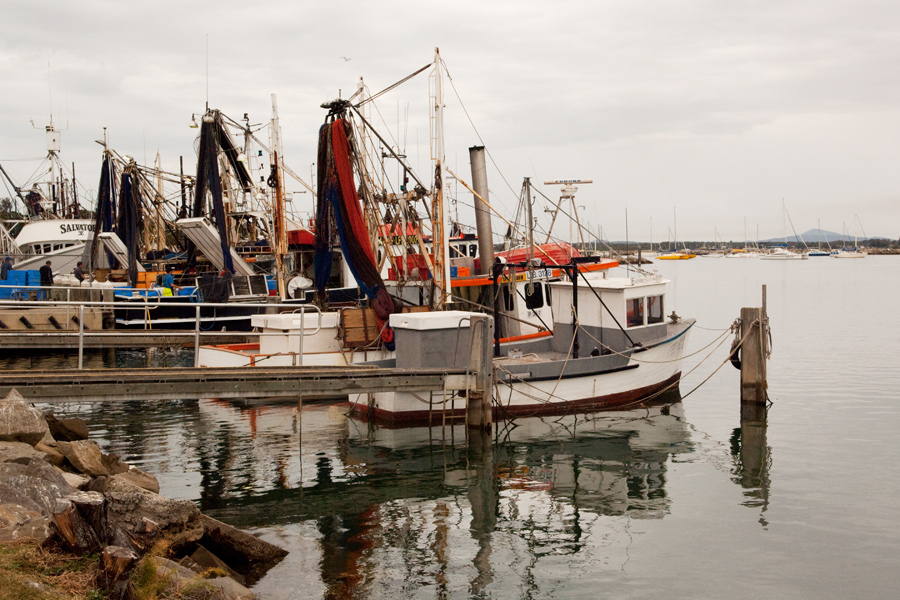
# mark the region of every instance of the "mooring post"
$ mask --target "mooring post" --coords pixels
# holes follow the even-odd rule
[[[764,308],[753,308],[743,307],[741,311],[741,338],[743,342],[740,349],[741,359],[741,398],[742,408],[745,404],[766,406],[766,384],[765,321]]]
[[[490,429],[492,422],[493,361],[493,342],[494,334],[493,319],[486,315],[472,315],[470,323],[472,353],[469,360],[469,371],[475,373],[475,389],[468,391],[467,408],[467,423],[469,428]]]

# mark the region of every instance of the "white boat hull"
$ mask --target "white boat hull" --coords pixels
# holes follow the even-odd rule
[[[554,414],[628,407],[652,401],[652,396],[671,387],[676,389],[681,373],[681,362],[691,323],[686,328],[666,340],[630,357],[627,364],[612,371],[567,377],[564,369],[562,377],[535,381],[522,380],[513,378],[509,381],[500,381],[495,388],[494,418],[499,419],[510,417]],[[354,412],[363,417],[390,424],[438,422],[446,418],[464,418],[466,408],[466,398],[436,393],[385,392],[351,395],[350,400]],[[503,378],[503,359],[495,361],[495,373]]]

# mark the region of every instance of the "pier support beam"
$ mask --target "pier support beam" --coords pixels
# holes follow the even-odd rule
[[[467,406],[467,424],[469,428],[490,429],[492,424],[493,386],[493,319],[486,315],[471,315],[470,329],[472,337],[471,354],[468,367],[470,372],[476,373],[476,388],[468,391]]]

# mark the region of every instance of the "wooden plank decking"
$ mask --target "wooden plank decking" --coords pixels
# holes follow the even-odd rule
[[[474,376],[463,370],[416,370],[357,367],[249,367],[245,368],[164,368],[136,369],[92,369],[64,371],[0,371],[0,398],[14,388],[28,401],[45,403],[219,398],[230,399],[279,398],[283,399],[296,398],[312,399],[338,397],[353,393],[388,391],[428,391],[455,390],[474,387]]]

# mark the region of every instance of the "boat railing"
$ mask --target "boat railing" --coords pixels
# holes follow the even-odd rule
[[[298,339],[299,345],[298,354],[294,357],[299,359],[302,366],[303,348],[303,339],[308,335],[315,335],[321,330],[322,324],[322,313],[318,306],[312,305],[304,305],[292,311],[292,314],[300,313],[300,333]],[[305,326],[305,316],[308,309],[313,309],[317,314],[317,323],[315,329],[307,334]]]
[[[5,329],[0,335],[13,335],[17,337],[78,336],[78,370],[83,368],[84,343],[86,338],[132,339],[160,337],[173,334],[172,331],[153,330],[152,326],[137,330],[109,329],[89,329],[85,327],[85,312],[92,309],[109,310],[121,309],[148,310],[158,306],[158,297],[152,296],[144,302],[115,300],[111,301],[97,300],[80,301],[66,300],[16,299],[0,299],[0,310],[41,308],[46,309],[64,310],[65,329],[57,320],[57,330],[43,331],[26,331]],[[317,334],[322,329],[322,313],[318,307],[311,305],[298,306],[276,302],[240,302],[242,308],[259,308],[261,313],[299,313],[301,322],[300,332],[290,334],[300,336],[300,351],[302,352],[303,338]],[[194,350],[194,367],[198,366],[199,349],[202,339],[212,337],[221,338],[226,337],[245,338],[248,332],[203,330],[201,326],[204,317],[200,309],[234,307],[235,303],[224,302],[217,303],[186,301],[167,301],[165,307],[193,307],[193,330],[188,330],[192,335]],[[304,327],[307,312],[317,312],[316,328],[308,330]],[[284,336],[282,331],[265,332],[259,331],[254,336]],[[41,290],[55,289],[54,286],[27,286]],[[69,328],[71,323],[77,323],[77,331]],[[0,286],[5,287],[23,287],[19,286]]]

